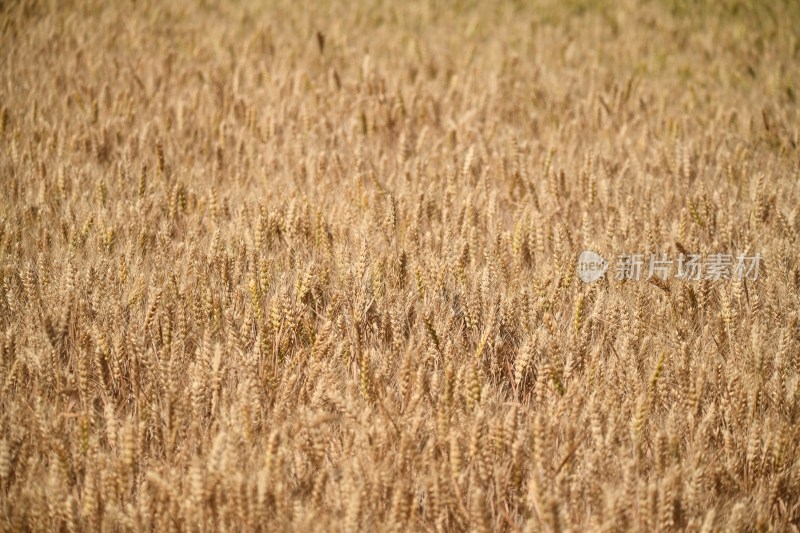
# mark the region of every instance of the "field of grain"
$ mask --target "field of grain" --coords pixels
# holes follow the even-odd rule
[[[469,0],[270,2],[0,0],[0,531],[797,531],[800,526],[800,138],[800,5],[793,1],[580,0],[494,3]],[[744,254],[763,258],[757,278],[647,279],[617,279],[613,265],[602,280],[586,284],[578,278],[577,258],[588,249],[611,261],[623,254]]]

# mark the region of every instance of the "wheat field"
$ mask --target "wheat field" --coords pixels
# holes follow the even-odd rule
[[[794,2],[644,0],[493,3],[469,0],[321,2],[60,1],[0,0],[0,531],[800,531],[800,211],[800,115],[800,5]],[[758,277],[649,278],[619,279],[613,266],[600,281],[585,283],[578,277],[578,255],[588,249],[611,261],[624,254],[761,256]]]

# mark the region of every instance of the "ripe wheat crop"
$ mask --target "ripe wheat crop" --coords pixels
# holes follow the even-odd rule
[[[800,125],[800,5],[793,1],[684,0],[493,2],[486,1],[342,2],[0,0],[0,531],[797,531],[800,526]],[[610,260],[621,254],[760,254],[759,277],[617,279],[613,268],[592,284],[580,280],[575,262],[584,249]]]

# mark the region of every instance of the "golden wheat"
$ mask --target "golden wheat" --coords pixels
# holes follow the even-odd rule
[[[800,172],[797,88],[800,84],[800,10],[795,2],[645,0],[613,2],[356,2],[128,2],[11,0],[0,9],[0,531],[582,531],[586,530],[793,531],[800,529],[800,324]],[[575,269],[582,249],[610,259],[624,254],[764,256],[758,278],[693,279],[649,276],[644,261],[640,282],[609,270],[601,281],[585,285]]]

